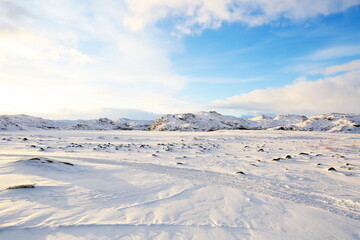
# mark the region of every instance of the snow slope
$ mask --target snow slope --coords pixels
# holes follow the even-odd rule
[[[339,133],[247,130],[235,131],[195,132],[121,131],[36,131],[0,132],[0,239],[198,239],[360,239],[360,135]],[[35,184],[35,188],[7,189],[26,184]]]

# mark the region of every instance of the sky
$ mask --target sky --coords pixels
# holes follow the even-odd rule
[[[26,114],[54,119],[86,119],[104,117],[112,118],[153,119],[162,114],[207,111],[214,110],[226,115],[243,116],[290,114],[314,115],[333,112],[350,113],[360,113],[360,0],[145,0],[0,0],[0,114]]]

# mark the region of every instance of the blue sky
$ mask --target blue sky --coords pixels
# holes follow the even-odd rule
[[[142,119],[156,118],[159,114],[216,110],[221,113],[236,116],[266,114],[303,114],[310,115],[332,112],[360,112],[360,18],[360,0],[283,1],[243,0],[182,1],[178,0],[135,0],[131,1],[111,0],[105,2],[98,0],[76,1],[4,0],[0,3],[0,98],[2,115],[23,113],[51,118],[69,118],[126,117]]]
[[[331,65],[342,64],[359,58],[359,50],[341,57],[341,53],[317,59],[311,59],[311,55],[321,50],[335,48],[340,46],[359,49],[360,43],[360,7],[356,6],[342,13],[331,15],[327,17],[317,17],[308,21],[294,24],[290,23],[282,27],[270,25],[250,28],[241,24],[227,24],[219,29],[205,31],[200,35],[187,37],[184,41],[186,50],[180,54],[174,56],[174,62],[179,72],[189,77],[210,78],[219,78],[219,81],[210,83],[196,82],[189,84],[188,91],[184,92],[179,96],[194,95],[200,95],[201,99],[214,100],[238,94],[243,94],[260,88],[277,87],[292,83],[295,79],[304,76],[316,80],[315,76],[307,76],[311,71]],[[208,92],[208,95],[204,96],[204,91]]]

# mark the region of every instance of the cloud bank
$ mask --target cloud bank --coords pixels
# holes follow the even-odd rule
[[[273,88],[257,90],[244,94],[227,98],[226,100],[219,100],[214,102],[214,106],[218,108],[225,109],[248,112],[268,112],[280,114],[303,114],[310,115],[335,112],[356,113],[360,112],[360,81],[360,70],[354,70],[332,77],[326,77],[313,81],[305,80],[295,81],[293,84],[278,88]],[[317,71],[323,73],[336,73],[351,69],[357,64],[358,60],[347,64],[331,67]]]
[[[93,108],[118,108],[141,109],[148,111],[158,112],[167,111],[181,103],[171,96],[185,87],[187,81],[172,69],[170,54],[181,44],[176,41],[169,41],[169,36],[152,28],[136,33],[129,31],[123,24],[126,8],[121,1],[93,1],[83,4],[79,1],[49,1],[32,0],[28,1],[0,1],[0,8],[0,101],[3,102],[1,112],[55,112],[59,109],[75,109],[79,110]]]

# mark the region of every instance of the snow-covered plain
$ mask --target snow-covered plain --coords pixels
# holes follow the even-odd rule
[[[0,132],[0,239],[344,239],[360,239],[360,134],[258,130],[224,130],[212,132],[109,131],[48,131],[35,131]],[[6,189],[24,184],[35,184],[35,188]],[[332,167],[337,171],[328,171]]]

